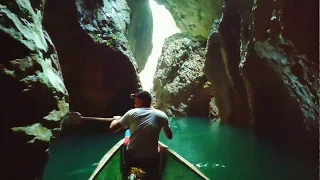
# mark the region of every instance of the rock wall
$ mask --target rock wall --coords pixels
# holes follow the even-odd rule
[[[128,28],[127,35],[128,42],[130,46],[130,48],[134,55],[134,57],[137,62],[139,72],[141,72],[144,68],[149,56],[150,56],[153,46],[152,41],[153,25],[153,21],[152,14],[149,3],[149,0],[127,0],[128,5],[130,9],[130,24]]]
[[[15,0],[17,1],[0,1],[0,41],[3,47],[0,59],[0,82],[3,86],[0,90],[0,117],[3,123],[1,129],[4,133],[5,142],[4,147],[6,155],[3,161],[7,169],[3,177],[7,179],[41,179],[48,156],[48,145],[50,141],[61,129],[60,121],[69,111],[69,93],[70,95],[70,109],[78,111],[87,116],[105,116],[120,115],[132,107],[133,103],[129,94],[136,91],[141,87],[137,71],[137,65],[125,36],[130,20],[129,9],[125,0],[111,1],[57,1],[53,0],[41,1]]]
[[[210,29],[214,20],[220,17],[221,13],[223,0],[166,0],[154,0],[159,4],[163,5],[169,10],[181,32],[186,32],[200,39],[206,39],[210,33]]]
[[[239,72],[240,56],[240,33],[241,29],[239,12],[231,12],[229,13],[224,13],[222,18],[215,21],[209,37],[206,49],[206,58],[204,72],[206,76],[212,84],[212,94],[216,99],[216,103],[219,110],[219,115],[224,122],[246,127],[253,125],[253,117],[249,109],[246,89],[242,78]]]
[[[53,138],[56,132],[60,131],[60,120],[69,112],[68,93],[64,84],[62,77],[58,56],[54,46],[49,36],[42,26],[43,5],[42,1],[37,2],[25,0],[19,0],[15,1],[0,1],[0,41],[2,45],[0,60],[0,118],[2,123],[1,130],[4,136],[4,143],[1,148],[4,149],[2,161],[5,168],[1,176],[4,179],[41,179],[44,168],[47,161],[49,141]]]
[[[120,115],[134,106],[130,97],[130,93],[136,92],[141,86],[137,72],[137,65],[129,46],[125,36],[130,20],[130,11],[125,0],[110,1],[106,0],[76,1],[56,1],[52,0],[46,2],[44,17],[44,25],[51,37],[59,55],[66,86],[70,94],[70,107],[73,111],[77,111],[86,116],[96,116],[109,117],[115,115]]]
[[[279,143],[292,146],[294,150],[314,157],[318,155],[319,94],[318,57],[317,44],[318,44],[316,28],[318,23],[315,19],[318,7],[317,1],[308,1],[302,6],[301,2],[284,0],[270,1],[265,0],[247,1],[226,0],[222,18],[216,21],[210,34],[207,46],[205,73],[213,87],[212,93],[217,100],[217,104],[222,121],[226,121],[240,125],[255,128],[260,135],[268,137]]]
[[[247,49],[248,54],[242,54],[241,71],[247,87],[252,87],[253,91],[250,91],[249,99],[253,111],[255,115],[255,127],[259,132],[295,145],[296,149],[305,152],[309,155],[314,156],[318,154],[319,102],[320,89],[319,88],[319,83],[318,38],[318,21],[314,21],[318,11],[318,1],[313,1],[305,2],[304,6],[300,6],[302,2],[296,1],[279,0],[272,3],[265,1],[258,1],[254,6],[253,16],[255,24],[251,33],[247,39],[243,38],[243,50]],[[272,94],[273,98],[266,96],[267,93]],[[251,41],[250,36],[256,39]],[[272,128],[274,132],[267,131]],[[259,77],[259,81],[255,80]],[[266,24],[269,24],[266,29]]]
[[[171,116],[186,116],[207,117],[209,116],[210,102],[212,97],[210,94],[210,85],[203,73],[204,61],[205,61],[204,54],[204,45],[198,42],[192,35],[185,33],[177,33],[166,39],[162,51],[162,53],[159,59],[154,77],[154,86],[153,90],[154,96],[154,107],[162,110]]]

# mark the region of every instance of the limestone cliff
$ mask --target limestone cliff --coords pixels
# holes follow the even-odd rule
[[[293,145],[298,151],[302,150],[309,155],[317,155],[318,144],[319,100],[318,52],[317,47],[317,22],[314,18],[317,14],[318,4],[314,1],[304,2],[304,6],[300,6],[302,2],[285,0],[271,1],[262,0],[254,1],[238,1],[226,0],[222,18],[215,23],[210,34],[207,46],[205,74],[212,84],[212,92],[217,101],[217,104],[222,121],[249,127],[254,127],[260,135],[270,137],[277,142]]]
[[[1,44],[0,71],[0,107],[1,131],[4,135],[3,154],[2,162],[5,168],[1,176],[4,179],[41,179],[44,168],[47,161],[49,141],[53,138],[56,132],[60,131],[60,121],[66,114],[69,110],[68,99],[68,93],[64,84],[61,72],[58,56],[54,46],[49,36],[42,26],[43,3],[39,2],[35,2],[31,3],[27,0],[19,0],[15,1],[0,1],[0,40]]]
[[[129,8],[125,0],[111,1],[105,0],[79,1],[48,1],[45,7],[44,20],[44,25],[51,37],[59,55],[66,86],[70,94],[70,108],[75,111],[80,111],[83,115],[92,116],[101,116],[108,117],[114,115],[120,115],[132,107],[133,103],[130,97],[130,93],[136,92],[140,87],[140,83],[137,71],[137,65],[129,46],[125,36],[130,20]]]
[[[185,33],[179,33],[174,35],[173,35],[166,39],[162,51],[162,53],[159,59],[154,77],[154,86],[153,90],[154,96],[154,106],[166,112],[170,116],[184,116],[209,117],[209,107],[212,96],[210,94],[210,82],[209,84],[203,72],[204,62],[204,45],[198,42],[192,35]]]

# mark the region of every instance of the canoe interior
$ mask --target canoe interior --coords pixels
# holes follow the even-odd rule
[[[168,153],[161,153],[161,165],[162,179],[165,180],[204,180],[202,179],[208,180],[208,178],[204,175],[194,166],[180,156],[172,150],[168,148]],[[89,180],[121,180],[128,179],[124,176],[122,171],[123,155],[124,148],[123,144],[123,140],[121,140],[112,148],[109,151],[101,160],[98,165],[95,171],[92,175]]]
[[[105,165],[96,178],[93,179],[97,180],[121,180],[123,179],[121,167],[121,153],[115,153],[114,156],[112,156],[109,162]]]
[[[199,180],[208,179],[204,177],[203,177],[188,166],[182,162],[178,158],[174,156],[170,153],[167,153],[169,154],[165,157],[164,158],[166,159],[163,168],[164,166],[162,177],[163,180]]]
[[[122,173],[122,155],[123,145],[124,139],[122,139],[114,146],[110,149],[100,161],[96,169],[93,173],[89,180],[122,180],[124,179]]]

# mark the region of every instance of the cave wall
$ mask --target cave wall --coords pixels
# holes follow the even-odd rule
[[[130,12],[126,2],[121,0],[115,1],[58,1],[54,0],[40,1],[17,0],[15,1],[0,1],[0,40],[2,47],[0,62],[0,81],[2,85],[0,89],[0,117],[3,123],[1,128],[4,133],[4,147],[6,155],[3,161],[6,166],[4,179],[41,179],[49,154],[48,148],[50,140],[60,134],[61,128],[61,121],[70,110],[80,112],[86,116],[105,116],[120,115],[134,106],[129,94],[141,88],[136,63],[125,36],[130,20]]]
[[[187,33],[177,33],[165,39],[165,41],[160,58],[159,59],[153,81],[154,85],[152,92],[154,97],[154,107],[164,111],[170,116],[207,117],[212,117],[212,107],[210,110],[210,102],[212,97],[210,91],[211,84],[209,83],[204,75],[203,70],[205,58],[204,57],[205,45],[201,43],[191,35]]]
[[[222,17],[215,21],[208,40],[205,67],[204,71],[212,85],[212,93],[216,100],[222,121],[246,127],[253,127],[262,136],[270,138],[275,142],[294,147],[295,151],[304,152],[313,157],[317,155],[319,111],[319,98],[318,53],[316,49],[318,42],[318,34],[314,31],[317,27],[316,14],[318,7],[315,1],[308,1],[302,7],[300,1],[288,1],[284,0],[270,1],[263,0],[253,1],[244,1],[226,0]]]
[[[149,4],[149,0],[127,0],[128,5],[130,9],[130,23],[127,32],[126,36],[128,40],[128,43],[132,52],[137,63],[139,72],[143,70],[148,59],[152,51],[153,46],[152,41],[153,25],[153,21],[151,9]]]
[[[319,104],[319,82],[318,40],[319,36],[315,29],[319,29],[317,20],[318,6],[316,1],[305,2],[303,6],[300,1],[293,1],[281,0],[273,2],[261,1],[255,2],[252,14],[254,24],[247,39],[244,37],[242,41],[244,52],[247,48],[247,54],[242,54],[241,73],[246,82],[246,86],[252,87],[253,91],[249,92],[252,110],[255,116],[255,128],[261,133],[273,137],[273,138],[294,146],[298,151],[302,151],[311,156],[315,156],[318,152]],[[273,98],[268,97],[267,94],[272,94]],[[256,76],[260,77],[258,82]]]
[[[2,162],[5,168],[1,176],[4,179],[41,179],[44,168],[48,158],[48,152],[49,142],[60,130],[60,120],[69,112],[68,95],[62,76],[57,52],[49,36],[42,26],[43,2],[41,1],[37,2],[25,0],[19,0],[15,1],[0,1],[0,40],[1,44],[0,69],[0,118],[2,123],[1,130],[3,134],[3,155]]]
[[[137,91],[141,87],[139,77],[137,73],[137,64],[131,51],[125,36],[130,20],[130,11],[126,1],[122,0],[116,1],[101,0],[83,1],[57,1],[51,0],[46,3],[44,11],[44,26],[48,31],[57,49],[62,68],[66,86],[70,94],[70,106],[71,110],[80,112],[83,115],[109,117],[115,115],[120,115],[124,113],[129,109],[133,107],[133,103],[130,98],[130,94]]]
[[[239,66],[241,58],[240,55],[240,38],[242,34],[241,21],[240,15],[242,11],[239,12],[238,7],[245,9],[250,9],[239,5],[239,1],[228,3],[226,0],[222,18],[215,20],[208,39],[205,65],[204,72],[212,84],[212,93],[216,100],[217,105],[219,109],[219,114],[222,120],[229,123],[245,127],[253,125],[253,117],[249,108],[247,94],[244,82],[239,72]]]

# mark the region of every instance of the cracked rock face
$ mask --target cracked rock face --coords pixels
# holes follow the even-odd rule
[[[179,33],[174,35],[173,35],[166,39],[162,51],[162,53],[159,59],[154,77],[154,86],[153,90],[154,96],[154,106],[162,110],[171,116],[186,116],[209,117],[209,107],[212,96],[210,94],[210,87],[211,87],[203,73],[204,61],[204,46],[199,43],[192,35],[185,33]]]
[[[84,1],[79,1],[72,2],[58,1],[47,2],[45,9],[44,21],[44,25],[51,37],[57,49],[59,56],[66,85],[70,94],[70,108],[86,116],[97,116],[108,117],[125,113],[129,109],[133,107],[133,103],[130,98],[130,94],[135,92],[141,87],[137,68],[137,64],[129,47],[128,42],[125,36],[130,20],[130,12],[127,4],[125,0],[111,1],[106,0]]]
[[[30,3],[28,0],[18,0],[16,1],[5,1],[0,3],[0,40],[2,47],[0,62],[0,83],[2,85],[0,89],[0,118],[2,122],[1,130],[4,134],[5,142],[3,149],[5,149],[5,153],[3,161],[7,169],[2,176],[5,179],[40,179],[48,157],[48,148],[49,142],[60,129],[60,120],[69,112],[68,94],[63,80],[56,50],[49,36],[42,26],[42,13],[43,4]]]

